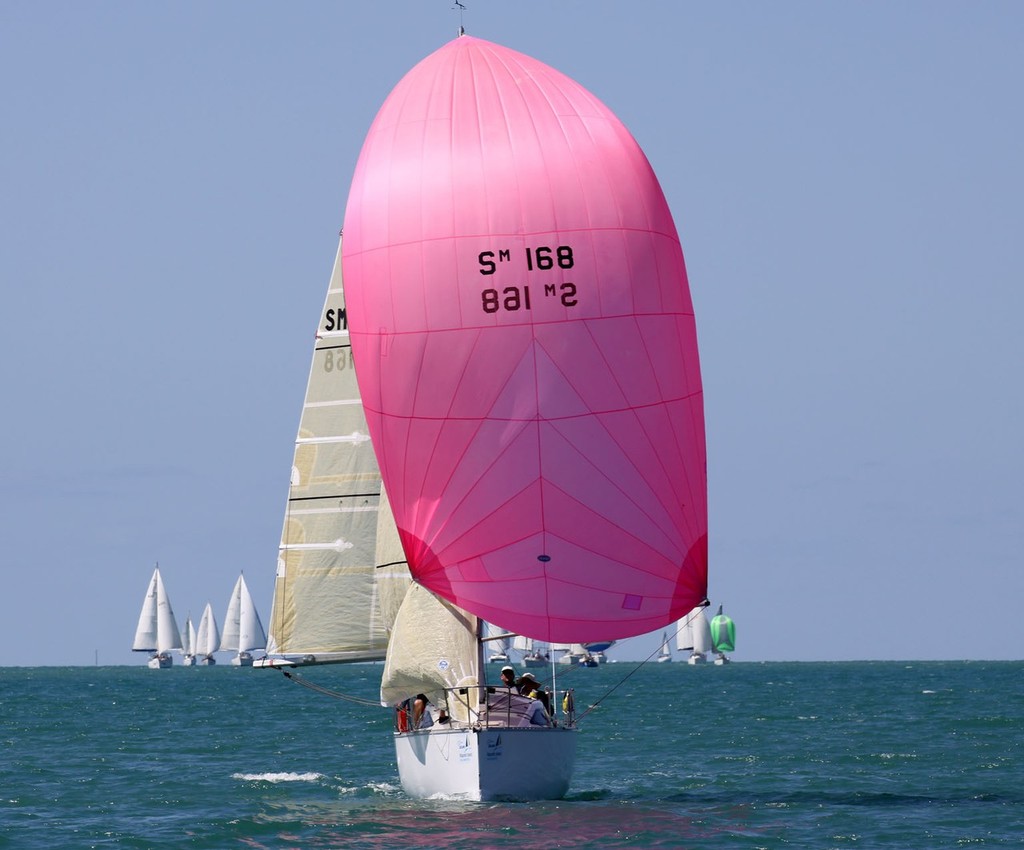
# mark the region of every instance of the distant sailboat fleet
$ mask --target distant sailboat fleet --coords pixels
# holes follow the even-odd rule
[[[143,602],[132,650],[151,653],[147,664],[152,669],[161,669],[173,666],[173,651],[180,652],[182,666],[211,666],[216,664],[215,652],[225,651],[236,652],[230,663],[235,666],[253,666],[253,651],[266,648],[267,640],[265,630],[243,576],[239,575],[229,600],[222,633],[219,627],[211,603],[206,603],[197,628],[190,614],[186,617],[184,629],[179,630],[158,565],[150,580]]]
[[[512,651],[519,653],[519,664],[524,667],[531,668],[543,667],[553,663],[572,666],[595,667],[607,661],[605,653],[617,641],[605,641],[596,643],[580,644],[557,643],[547,644],[522,635],[506,633],[493,629],[490,624],[484,624],[485,641],[495,642],[494,650],[488,655],[488,663],[493,664],[508,664],[515,660]]]
[[[542,667],[553,663],[572,666],[595,667],[608,662],[606,652],[618,641],[610,641],[581,644],[543,644],[525,636],[502,633],[487,624],[484,632],[491,635],[488,639],[495,642],[495,650],[487,657],[490,664],[518,663],[521,667]],[[686,662],[692,665],[708,663],[710,653],[713,663],[720,666],[729,663],[728,653],[735,651],[735,625],[732,619],[723,613],[723,606],[719,606],[717,614],[709,621],[702,606],[697,606],[677,622],[675,638],[677,652],[684,653]],[[655,660],[658,664],[673,661],[670,631],[663,631],[660,650]],[[514,652],[521,653],[517,659]]]
[[[173,651],[179,651],[182,666],[211,666],[216,664],[215,652],[235,652],[230,662],[234,666],[254,666],[254,651],[267,648],[267,635],[243,575],[239,575],[230,596],[222,632],[218,626],[211,604],[207,603],[196,627],[189,613],[183,629],[179,630],[158,565],[147,587],[132,650],[151,653],[147,665],[154,670],[173,666]],[[492,664],[508,664],[514,661],[513,652],[517,653],[519,666],[530,668],[543,667],[552,663],[592,668],[607,662],[606,653],[617,641],[594,642],[585,644],[546,644],[521,635],[500,632],[487,625],[484,630],[495,647],[487,659]],[[709,652],[715,665],[726,665],[730,660],[727,654],[735,651],[735,624],[719,605],[716,615],[709,621],[703,606],[697,606],[677,622],[676,650],[684,654],[689,665],[707,664]],[[665,631],[656,662],[673,662],[669,634]]]
[[[677,622],[676,647],[679,652],[687,653],[686,662],[692,665],[707,663],[709,652],[713,654],[713,663],[720,666],[730,662],[726,653],[735,650],[735,626],[732,620],[723,613],[723,608],[720,604],[717,615],[709,622],[703,606],[697,606]],[[671,654],[668,648],[668,639],[665,635],[658,661],[671,661]]]

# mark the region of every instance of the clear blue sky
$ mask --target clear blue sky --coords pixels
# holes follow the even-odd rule
[[[737,660],[1024,658],[1018,610],[1024,599],[1024,366],[1022,246],[1024,242],[1024,5],[1015,2],[785,3],[466,2],[466,31],[536,56],[580,81],[615,110],[645,148],[673,209],[688,264],[702,350],[709,446],[711,597],[738,622]],[[4,664],[143,663],[129,650],[148,577],[159,560],[179,623],[211,601],[220,620],[240,569],[267,620],[292,451],[311,350],[355,160],[372,118],[391,87],[416,62],[454,36],[459,20],[451,0],[389,2],[45,3],[8,1],[0,5],[0,277],[3,287],[0,527],[3,531],[0,631]],[[655,635],[621,648],[619,657],[643,657],[659,643]]]

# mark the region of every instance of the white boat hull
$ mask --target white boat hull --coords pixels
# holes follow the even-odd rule
[[[574,768],[577,730],[555,727],[494,728],[451,728],[435,726],[429,729],[395,734],[396,755],[401,783],[408,796],[420,799],[439,798],[478,801],[513,800],[519,801],[560,799],[567,793]]]
[[[151,669],[165,669],[173,666],[173,657],[168,653],[162,653],[151,656],[146,665]]]
[[[592,668],[597,667],[599,663],[597,658],[589,654],[581,655],[582,654],[567,653],[558,659],[558,664]]]

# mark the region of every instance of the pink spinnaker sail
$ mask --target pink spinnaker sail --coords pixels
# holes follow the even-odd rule
[[[426,58],[398,83],[369,130],[353,179],[344,223],[343,264],[353,354],[369,428],[415,580],[470,612],[507,629],[539,639],[578,642],[617,639],[666,627],[705,597],[707,569],[706,456],[701,383],[694,317],[679,238],[660,186],[638,144],[608,108],[574,81],[535,59],[483,40],[462,36]]]

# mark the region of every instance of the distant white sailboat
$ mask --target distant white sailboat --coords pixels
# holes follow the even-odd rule
[[[238,654],[230,661],[233,666],[252,666],[253,660],[252,651],[258,648],[265,648],[267,644],[266,634],[243,575],[240,575],[233,590],[226,615],[220,648],[224,651],[234,651]]]
[[[558,659],[558,663],[564,665],[586,667],[597,667],[599,663],[598,659],[582,644],[578,643],[568,645],[565,649],[565,653]]]
[[[195,666],[196,662],[195,648],[197,636],[196,629],[189,614],[186,619],[186,623],[181,632],[181,640],[182,646],[181,650],[183,666]]]
[[[197,632],[194,647],[194,651],[200,665],[212,666],[216,664],[214,653],[220,649],[221,635],[211,606],[208,602],[202,614]]]
[[[152,653],[147,665],[152,669],[170,668],[174,662],[170,651],[182,648],[181,636],[158,567],[154,571],[144,599],[132,648],[135,651]]]
[[[521,665],[527,668],[541,668],[550,664],[550,657],[546,645],[524,636],[517,635],[513,641],[513,649],[523,653]]]
[[[687,662],[692,665],[705,663],[707,659],[707,653],[713,646],[709,624],[703,606],[697,606],[684,617],[678,621],[678,629],[676,638],[677,650],[681,652],[689,652]]]
[[[656,660],[658,663],[671,662],[672,659],[667,632],[663,632],[661,649]]]
[[[608,662],[606,653],[618,641],[610,640],[611,641],[589,642],[582,645],[592,660],[597,664],[603,664]]]

